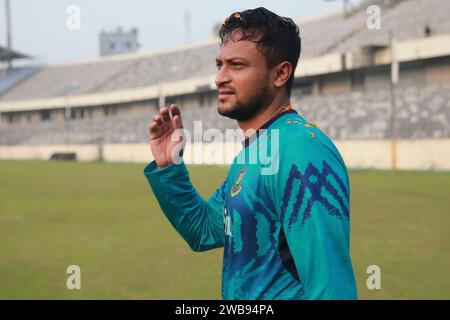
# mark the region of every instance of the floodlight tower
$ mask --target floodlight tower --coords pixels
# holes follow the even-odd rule
[[[5,18],[6,24],[6,38],[7,44],[6,46],[9,52],[12,48],[11,39],[11,22],[10,9],[10,5],[9,0],[5,0],[5,10],[6,20]],[[11,59],[8,59],[7,64],[8,62],[8,71],[11,67]]]

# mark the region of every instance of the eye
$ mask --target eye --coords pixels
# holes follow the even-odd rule
[[[220,63],[216,63],[216,66],[219,71],[221,67],[221,64]]]
[[[239,70],[244,68],[245,66],[245,64],[241,63],[232,63],[231,65],[233,69],[235,69]]]

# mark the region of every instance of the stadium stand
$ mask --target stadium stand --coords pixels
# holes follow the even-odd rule
[[[339,12],[298,22],[302,38],[302,51],[299,67],[300,71],[308,68],[310,62],[322,71],[298,76],[293,86],[292,103],[306,119],[317,122],[320,128],[332,138],[339,141],[358,140],[362,141],[379,140],[387,141],[392,137],[389,80],[389,33],[393,34],[398,43],[405,43],[402,54],[409,57],[400,64],[400,83],[395,87],[396,123],[397,138],[406,140],[429,139],[450,139],[450,47],[448,42],[450,33],[450,2],[446,0],[406,0],[376,1],[363,1],[359,9],[348,15]],[[161,100],[168,104],[176,101],[182,109],[185,128],[192,132],[195,121],[202,120],[202,130],[215,129],[223,130],[237,128],[236,122],[217,115],[214,83],[199,88],[167,95],[142,98],[135,98],[132,90],[148,88],[165,84],[170,88],[173,82],[196,79],[213,79],[216,72],[214,59],[218,49],[217,38],[207,42],[174,49],[118,55],[81,62],[44,65],[40,67],[25,67],[13,69],[0,79],[0,146],[131,144],[146,143],[148,138],[147,125]],[[56,98],[77,98],[83,96],[102,97],[118,92],[123,100],[119,102],[99,102],[92,105],[54,104]],[[345,65],[346,54],[366,48],[375,48],[377,64],[373,53],[366,65]],[[379,4],[381,9],[381,29],[369,30],[366,25],[368,14],[365,9],[372,3]],[[27,120],[22,114],[59,111],[57,118],[46,114]],[[39,107],[27,109],[28,103],[39,101]],[[107,111],[118,106],[123,110],[117,113]],[[18,103],[24,106],[13,109],[8,107]],[[26,119],[12,122],[16,115]],[[91,111],[95,108],[100,110],[94,117]],[[338,68],[328,67],[337,62]],[[423,43],[427,39],[435,41]]]
[[[0,101],[31,99],[113,91],[144,86],[167,81],[184,79],[215,74],[214,58],[218,48],[216,41],[181,50],[171,50],[158,53],[145,53],[127,54],[122,57],[106,58],[85,62],[44,66],[23,82],[0,95]],[[396,6],[383,8],[382,19],[383,27],[379,30],[369,30],[366,27],[367,14],[363,9],[346,19],[340,12],[320,18],[298,22],[303,42],[301,60],[330,52],[342,52],[370,45],[387,45],[389,31],[393,30],[398,41],[423,37],[425,27],[429,26],[433,34],[450,33],[450,8],[448,0],[410,0],[399,2]],[[436,12],[436,7],[443,8]]]
[[[217,43],[213,45],[209,44],[182,51],[174,51],[162,54],[151,54],[143,57],[138,54],[128,57],[112,58],[106,58],[85,63],[81,63],[43,66],[40,71],[27,79],[19,86],[14,87],[0,96],[0,101],[43,98],[104,92],[156,84],[160,82],[183,79],[203,75],[212,75],[215,71],[214,57],[217,50]]]
[[[344,52],[353,48],[378,45],[389,45],[389,32],[393,32],[397,41],[402,41],[424,37],[426,26],[430,29],[432,34],[446,33],[450,32],[450,17],[449,2],[446,0],[415,0],[413,1],[402,1],[393,7],[382,10],[382,27],[379,29],[371,30],[367,28],[362,28],[351,37],[337,43],[335,50],[339,52]]]
[[[0,78],[0,95],[5,92],[9,89],[15,86],[16,86],[22,81],[26,79],[39,70],[39,67],[23,67],[19,68],[14,68],[9,71],[4,77]]]
[[[350,94],[339,94],[316,97],[292,97],[292,102],[297,108],[298,112],[308,120],[317,122],[320,128],[332,138],[341,140],[350,139],[362,140],[369,139],[389,139],[391,134],[389,126],[389,91],[385,90],[374,93],[355,92]],[[69,121],[49,121],[27,124],[14,124],[6,126],[0,126],[0,144],[4,145],[31,144],[89,144],[101,142],[106,143],[146,143],[148,138],[147,127],[152,114],[145,112],[133,112],[135,113],[115,115],[104,118],[76,119]],[[397,90],[397,122],[398,138],[403,139],[450,138],[450,85],[422,87],[416,87]],[[230,119],[218,116],[215,106],[200,108],[193,108],[183,114],[183,122],[186,129],[193,133],[194,121],[202,120],[202,130],[215,128],[223,132],[227,129],[237,129],[236,123]]]

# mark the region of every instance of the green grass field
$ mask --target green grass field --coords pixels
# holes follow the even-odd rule
[[[220,299],[220,286],[222,249],[199,253],[192,252],[164,217],[142,173],[144,164],[121,164],[21,161],[0,161],[0,299]],[[351,250],[360,299],[450,299],[450,173],[369,171],[352,171],[351,179]],[[193,182],[199,192],[207,198],[226,176],[227,166],[191,166],[190,171]],[[81,266],[81,290],[66,290],[66,267],[73,264]],[[366,285],[366,268],[370,265],[379,265],[382,273],[380,290],[367,290]]]

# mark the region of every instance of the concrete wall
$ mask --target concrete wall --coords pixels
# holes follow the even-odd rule
[[[425,72],[426,81],[427,85],[439,85],[443,83],[450,83],[450,63],[447,63],[439,61],[438,62],[430,64],[426,67],[426,74]]]
[[[350,91],[350,79],[348,74],[337,74],[339,75],[334,75],[325,77],[320,80],[319,85],[320,89],[319,90],[320,94],[324,94],[325,95],[330,94],[345,93]]]
[[[374,70],[369,70],[365,72],[365,88],[367,91],[388,90],[389,88],[390,78],[389,71],[390,70],[386,67]]]
[[[397,145],[397,169],[436,170],[450,170],[450,139],[444,139],[432,140],[423,139],[419,140],[398,140]],[[335,142],[349,168],[366,168],[389,169],[391,165],[391,142],[387,140],[369,140],[365,141],[357,140],[340,140]],[[49,160],[53,152],[76,152],[79,161],[93,161],[98,159],[100,151],[98,145],[18,145],[16,146],[0,146],[0,159],[5,160],[17,159],[24,160],[34,159],[39,160]],[[184,155],[185,163],[204,164],[229,164],[241,148],[239,143],[225,145],[221,144],[211,145],[196,143],[187,146]],[[145,143],[140,144],[105,144],[102,151],[104,160],[108,162],[140,162],[145,163],[153,160],[149,145]]]
[[[425,76],[426,78],[425,71],[426,71],[425,64],[417,63],[416,65],[406,66],[407,65],[400,66],[399,77],[398,87],[404,88],[417,86],[421,87],[425,86]]]
[[[397,169],[414,170],[450,170],[450,139],[422,139],[418,140],[398,140],[396,146]],[[392,156],[391,140],[379,140],[361,141],[363,140],[345,141],[336,141],[336,145],[340,151],[348,168],[367,168],[390,169]]]

